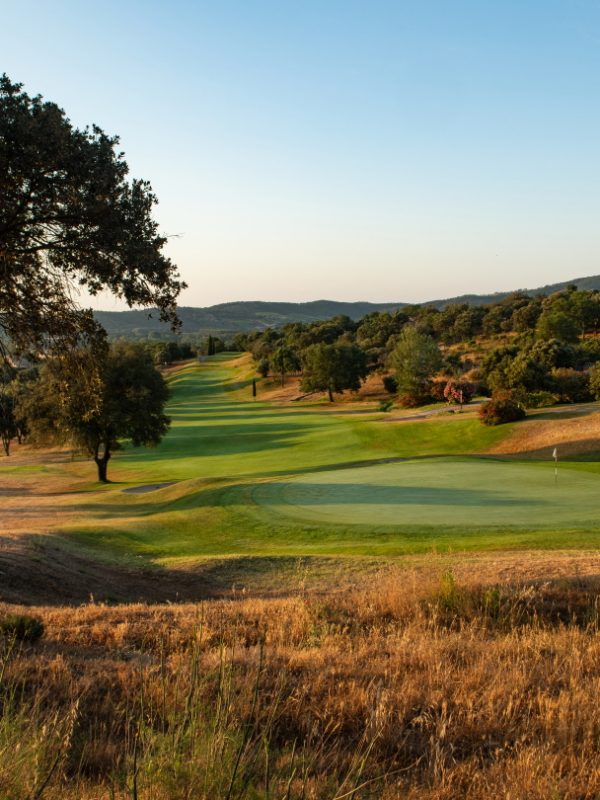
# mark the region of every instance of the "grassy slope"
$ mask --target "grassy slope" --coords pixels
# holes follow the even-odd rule
[[[486,429],[471,415],[389,424],[381,413],[332,411],[321,404],[277,406],[252,400],[244,376],[245,366],[222,356],[200,365],[188,365],[172,375],[172,431],[157,450],[129,449],[111,466],[113,479],[131,484],[179,481],[174,485],[149,494],[126,495],[115,485],[105,494],[76,499],[80,521],[67,528],[74,540],[105,552],[162,561],[221,555],[396,555],[414,552],[512,547],[596,547],[595,518],[598,477],[581,463],[578,470],[564,473],[560,496],[548,506],[544,498],[554,496],[549,464],[511,464],[463,457],[486,451],[510,431],[510,427]],[[429,457],[424,461],[351,470],[351,474],[339,468],[392,458]]]

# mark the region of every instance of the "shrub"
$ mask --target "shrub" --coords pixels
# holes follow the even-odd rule
[[[470,402],[474,394],[474,387],[470,382],[463,380],[449,380],[446,385],[443,392],[444,398],[449,404],[460,404],[461,406]]]
[[[407,408],[413,408],[417,407],[421,405],[425,402],[423,397],[419,396],[409,393],[404,393],[398,397],[398,402],[402,407]]]
[[[600,399],[600,362],[591,368],[589,372],[589,385],[591,393],[596,400]]]
[[[479,409],[479,416],[482,424],[492,426],[520,420],[525,417],[525,410],[520,402],[509,392],[503,392],[495,395],[487,402],[482,404]]]
[[[379,411],[384,412],[389,412],[393,407],[393,402],[390,398],[385,400],[381,400],[379,403]]]
[[[431,381],[430,386],[430,393],[433,400],[440,402],[444,402],[445,400],[444,391],[448,383],[448,378],[444,377],[436,377]]]
[[[0,620],[0,635],[9,639],[16,639],[17,641],[34,642],[41,638],[44,632],[44,626],[40,619],[26,615],[9,614]]]
[[[549,391],[541,390],[537,391],[526,393],[524,397],[524,402],[527,408],[542,408],[550,406],[557,402],[557,397]]]
[[[591,399],[592,397],[587,373],[578,371],[570,368],[557,368],[552,371],[552,383],[560,401],[568,403],[585,402]]]
[[[383,384],[385,391],[391,394],[396,394],[398,389],[398,384],[396,378],[392,375],[385,375],[383,378]]]
[[[263,358],[258,362],[257,369],[258,373],[265,379],[269,374],[270,366],[268,359]]]

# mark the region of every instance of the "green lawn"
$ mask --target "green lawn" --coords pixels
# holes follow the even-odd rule
[[[421,421],[388,422],[385,414],[341,407],[333,412],[322,404],[274,404],[253,400],[242,369],[234,369],[228,356],[221,356],[188,366],[172,376],[171,430],[162,444],[154,450],[128,448],[111,463],[113,484],[108,491],[77,497],[81,521],[67,531],[75,541],[119,557],[136,556],[156,561],[223,555],[397,555],[416,552],[517,547],[596,547],[600,478],[594,462],[564,465],[556,487],[551,463],[498,460],[479,456],[510,431],[511,426],[485,428],[471,415],[451,415]],[[126,486],[169,481],[177,483],[152,493],[136,495],[122,492]]]

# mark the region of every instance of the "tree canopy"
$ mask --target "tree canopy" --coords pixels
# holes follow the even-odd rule
[[[63,358],[51,360],[42,367],[37,383],[33,385],[27,397],[25,411],[34,438],[41,442],[59,442],[72,444],[93,458],[97,466],[99,480],[107,482],[107,466],[113,452],[119,448],[121,439],[130,439],[135,446],[158,444],[169,428],[170,421],[164,413],[164,407],[169,395],[165,380],[153,365],[152,357],[141,345],[119,344],[104,352],[92,349],[82,350]]]
[[[333,399],[333,392],[343,392],[345,389],[358,390],[362,380],[367,374],[366,354],[360,348],[353,344],[348,345],[340,344],[328,344],[322,343],[309,346],[303,353],[303,368],[302,387],[304,391],[327,391],[331,402]]]
[[[395,371],[399,392],[404,395],[413,398],[416,402],[421,401],[429,395],[431,379],[441,367],[443,362],[442,355],[436,342],[429,336],[418,331],[412,326],[407,326],[403,330],[390,357],[390,363]]]
[[[21,345],[78,336],[82,329],[92,333],[96,325],[90,312],[81,311],[72,297],[74,288],[82,287],[93,295],[106,288],[129,305],[156,306],[162,319],[177,324],[175,301],[183,285],[172,262],[161,252],[166,242],[151,214],[157,200],[146,180],[127,180],[128,166],[118,149],[119,138],[106,135],[98,126],[77,130],[58,105],[30,95],[5,75],[0,78],[0,340],[7,337]]]

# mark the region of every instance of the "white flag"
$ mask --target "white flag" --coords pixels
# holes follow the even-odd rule
[[[553,451],[552,455],[555,460],[557,460],[558,455],[556,446]]]

